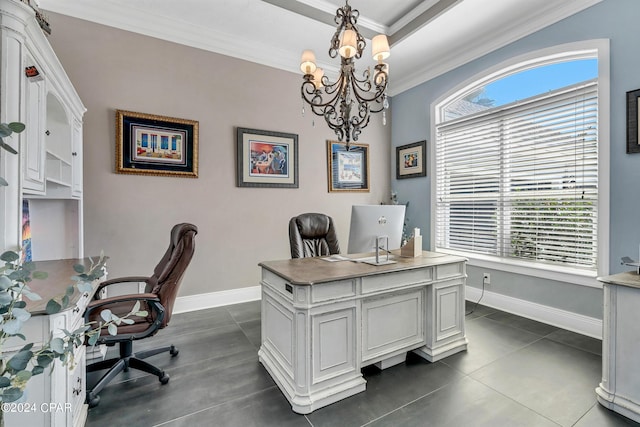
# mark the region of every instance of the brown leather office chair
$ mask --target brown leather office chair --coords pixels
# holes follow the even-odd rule
[[[119,344],[120,357],[97,362],[87,366],[87,372],[109,369],[93,388],[87,391],[87,402],[91,408],[98,405],[100,399],[98,395],[103,388],[122,371],[134,368],[156,375],[162,384],[169,382],[169,376],[162,370],[142,360],[151,356],[168,351],[172,357],[178,355],[178,350],[173,345],[160,348],[133,353],[133,341],[153,336],[168,324],[181,281],[194,253],[194,243],[197,227],[186,222],[174,226],[171,232],[170,245],[150,277],[125,277],[111,279],[101,283],[98,287],[95,299],[89,303],[84,318],[86,322],[101,322],[100,311],[107,309],[121,317],[130,313],[135,303],[140,301],[140,309],[149,312],[146,317],[132,316],[133,324],[121,324],[117,329],[117,335],[110,335],[106,328],[102,329],[97,343],[109,346]],[[144,293],[123,295],[99,299],[99,292],[108,286],[127,282],[146,282]]]
[[[292,218],[289,223],[289,232],[291,255],[292,258],[297,258],[321,256],[339,254],[340,250],[335,227],[332,218],[324,214],[318,213],[305,213]]]

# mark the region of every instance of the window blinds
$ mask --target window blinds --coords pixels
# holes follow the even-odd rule
[[[598,114],[597,79],[516,102],[437,125],[436,161],[436,247],[509,258],[595,270],[597,255],[597,200],[598,196],[597,119]]]

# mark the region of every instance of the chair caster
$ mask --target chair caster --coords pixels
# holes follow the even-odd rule
[[[162,385],[164,385],[168,383],[170,379],[170,376],[167,374],[163,372],[161,377],[159,377],[159,380]]]
[[[88,393],[87,396],[87,403],[89,408],[92,408],[97,407],[100,401],[100,396],[92,396],[91,393]]]
[[[177,356],[179,354],[179,350],[173,345],[171,345],[169,353],[173,357]]]

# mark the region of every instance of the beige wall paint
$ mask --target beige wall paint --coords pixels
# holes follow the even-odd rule
[[[185,296],[259,285],[259,261],[289,258],[288,220],[300,212],[324,211],[335,219],[342,248],[346,252],[351,204],[357,203],[379,203],[390,199],[390,125],[382,126],[380,115],[374,116],[359,141],[370,145],[371,193],[327,193],[326,141],[334,136],[320,117],[313,128],[311,115],[301,116],[300,82],[302,76],[237,59],[51,13],[50,20],[53,32],[49,40],[88,110],[84,118],[84,191],[85,255],[95,254],[102,250],[109,256],[110,277],[149,274],[166,248],[170,227],[177,222],[192,222],[199,227],[195,256],[179,294]],[[199,179],[123,175],[115,173],[115,109],[121,109],[200,121]],[[238,188],[235,184],[235,126],[299,134],[299,189],[264,189]]]

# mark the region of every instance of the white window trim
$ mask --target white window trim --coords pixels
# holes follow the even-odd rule
[[[461,255],[467,257],[469,265],[532,276],[591,287],[602,287],[595,277],[609,274],[610,198],[610,58],[609,39],[595,39],[559,45],[535,51],[509,59],[471,77],[434,101],[430,107],[431,122],[430,131],[432,144],[429,144],[430,170],[434,172],[431,181],[431,198],[436,196],[436,160],[435,156],[436,124],[441,121],[442,107],[475,87],[488,84],[510,74],[541,66],[563,61],[597,57],[598,63],[598,187],[598,268],[597,275],[563,267],[561,269],[545,266],[533,266],[526,262],[517,260],[500,260],[485,258],[481,255],[449,250],[445,252]],[[435,249],[436,203],[431,202],[430,247]]]

